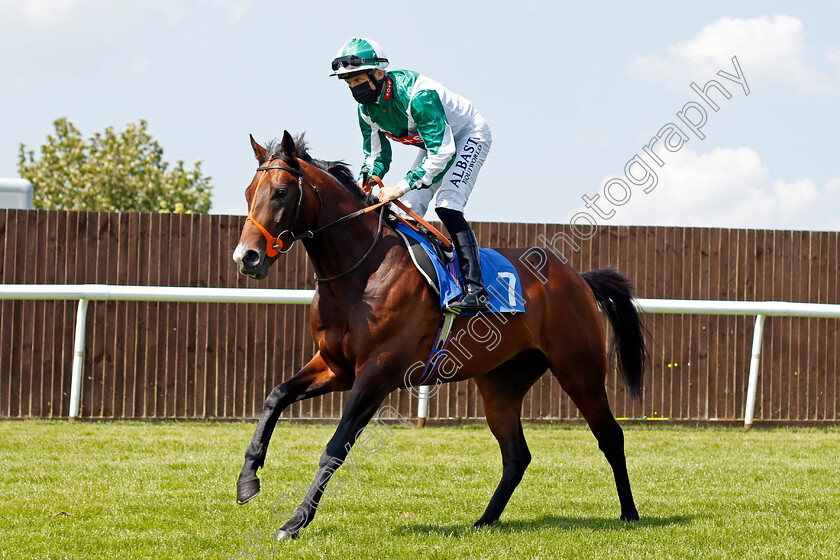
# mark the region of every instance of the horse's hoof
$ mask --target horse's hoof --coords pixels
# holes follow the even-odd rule
[[[481,518],[472,525],[476,528],[478,528],[493,525],[496,521],[497,520],[492,520]]]
[[[237,482],[237,503],[241,505],[246,503],[255,497],[260,493],[260,482],[259,478],[255,478],[249,480]]]
[[[276,533],[274,537],[275,541],[278,541],[290,539],[298,539],[298,533],[296,532],[293,533],[283,529],[279,529]]]
[[[638,513],[635,509],[631,511],[622,513],[620,517],[620,520],[625,522],[638,521],[640,518]]]

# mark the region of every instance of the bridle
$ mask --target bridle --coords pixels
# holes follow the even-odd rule
[[[303,201],[304,183],[310,186],[318,197],[321,211],[323,207],[323,201],[317,187],[303,177],[303,173],[300,169],[279,165],[270,165],[274,160],[278,159],[273,153],[266,165],[258,167],[256,171],[263,171],[257,184],[246,221],[251,221],[261,232],[266,240],[266,256],[275,257],[279,254],[289,252],[296,241],[305,237],[312,237],[315,232],[308,231],[301,235],[295,235],[292,230],[300,215]],[[274,238],[267,229],[254,218],[253,214],[256,204],[261,183],[270,170],[284,170],[298,177],[298,200],[293,219],[288,229],[284,230]],[[292,234],[292,243],[285,249],[281,237],[286,233]]]
[[[303,201],[304,183],[311,187],[319,199],[319,211],[323,210],[323,200],[316,186],[306,179],[300,169],[279,165],[270,165],[273,161],[280,158],[272,154],[266,165],[261,166],[256,169],[263,172],[258,181],[246,221],[250,221],[261,231],[266,241],[266,255],[271,258],[289,252],[297,239],[312,238],[317,233],[339,223],[352,219],[369,212],[385,203],[381,203],[367,207],[344,216],[319,228],[312,230],[308,230],[300,234],[294,234],[292,230],[300,216]],[[275,237],[270,234],[267,229],[254,218],[253,213],[262,181],[270,170],[284,170],[298,177],[298,200],[293,219],[288,229],[282,231]],[[316,282],[325,282],[335,280],[344,276],[358,268],[371,253],[381,234],[385,211],[380,212],[377,232],[371,245],[362,257],[350,268],[335,276],[324,278],[315,277]],[[287,233],[291,234],[291,243],[286,249],[280,237]]]

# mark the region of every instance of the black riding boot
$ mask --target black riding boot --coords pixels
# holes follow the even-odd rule
[[[454,234],[453,241],[464,282],[463,292],[461,296],[448,304],[447,308],[457,313],[466,312],[477,312],[486,311],[491,308],[487,292],[483,284],[477,240],[471,229]]]

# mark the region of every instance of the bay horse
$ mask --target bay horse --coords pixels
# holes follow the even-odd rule
[[[292,403],[336,391],[351,391],[337,428],[321,456],[318,469],[304,499],[291,518],[276,532],[275,539],[293,538],[310,523],[333,473],[344,461],[353,444],[389,393],[419,380],[419,376],[406,375],[414,363],[426,361],[441,319],[439,299],[416,269],[402,240],[390,226],[383,227],[382,213],[364,211],[370,200],[356,184],[347,164],[312,159],[303,143],[285,131],[281,141],[262,146],[250,138],[259,167],[245,193],[249,212],[233,257],[241,273],[259,279],[267,277],[271,264],[300,238],[316,272],[317,288],[311,307],[310,327],[318,352],[298,373],[269,392],[237,482],[237,503],[244,504],[260,493],[257,469],[263,466],[270,439],[280,413]],[[619,369],[630,394],[637,398],[641,395],[646,353],[641,324],[633,303],[629,281],[611,269],[578,273],[550,252],[541,251],[535,265],[524,249],[497,249],[518,268],[526,313],[497,314],[498,340],[492,345],[472,335],[458,339],[463,362],[455,370],[424,381],[424,385],[474,379],[483,400],[486,420],[501,449],[503,468],[500,482],[476,527],[497,522],[531,459],[520,421],[523,396],[548,368],[583,415],[613,471],[621,509],[620,520],[638,520],[625,461],[623,433],[611,412],[605,387],[608,357],[599,305],[612,325]],[[452,333],[470,331],[470,316],[457,316]]]

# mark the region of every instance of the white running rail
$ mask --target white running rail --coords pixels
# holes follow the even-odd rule
[[[310,304],[315,290],[212,288],[122,286],[90,284],[78,285],[24,285],[0,284],[0,300],[78,300],[74,346],[69,418],[74,420],[79,414],[87,306],[89,301],[146,301],[169,302],[244,303]],[[745,428],[750,428],[753,421],[764,321],[769,316],[840,318],[840,304],[824,304],[777,302],[742,302],[702,300],[643,299],[636,300],[637,308],[644,313],[707,315],[751,315],[756,316],[745,408]],[[419,402],[418,416],[425,418],[427,408],[425,402]]]
[[[21,300],[78,300],[74,344],[71,385],[69,420],[74,420],[79,414],[80,407],[81,385],[84,357],[86,315],[89,301],[140,301],[173,302],[244,303],[310,304],[314,296],[315,290],[215,288],[126,286],[88,284],[80,285],[10,285],[0,285],[0,300],[16,299]]]

